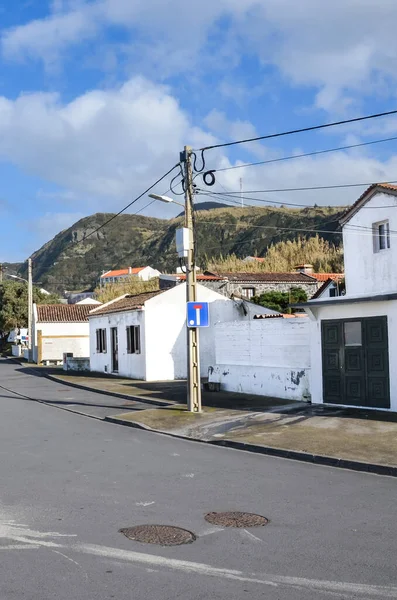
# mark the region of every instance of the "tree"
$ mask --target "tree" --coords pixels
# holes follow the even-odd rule
[[[26,282],[4,281],[0,283],[0,331],[4,333],[16,328],[23,328],[28,326],[28,287]],[[41,292],[39,288],[33,287],[33,301],[38,304],[52,304],[60,302],[59,297],[53,294],[48,295]]]
[[[122,295],[127,294],[136,295],[141,293],[159,290],[159,278],[153,278],[148,281],[143,281],[136,277],[131,277],[122,282],[118,283],[108,284],[101,288],[97,288],[95,291],[95,297],[101,302],[106,303]]]
[[[302,288],[296,287],[292,287],[289,292],[269,291],[261,294],[252,298],[253,302],[264,307],[283,313],[289,313],[293,310],[288,305],[307,301],[307,294]]]

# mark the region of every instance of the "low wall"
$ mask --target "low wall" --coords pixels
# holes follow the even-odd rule
[[[64,355],[63,366],[63,370],[68,371],[90,371],[90,361],[89,357],[76,357]]]
[[[215,345],[216,361],[209,369],[209,382],[219,384],[222,390],[267,396],[275,398],[310,401],[310,354],[309,319],[304,318],[257,320],[246,322],[237,322],[216,325]]]

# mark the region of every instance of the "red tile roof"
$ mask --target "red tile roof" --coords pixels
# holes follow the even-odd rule
[[[308,315],[305,313],[298,313],[286,314],[282,313],[276,314],[268,314],[264,313],[266,314],[260,314],[254,315],[253,319],[258,320],[262,319],[279,318],[289,319],[292,318],[305,317]]]
[[[339,221],[343,226],[371,197],[380,192],[387,193],[391,195],[397,196],[397,185],[390,184],[384,183],[375,183],[368,187],[362,195],[358,199],[355,203],[344,212]]]
[[[311,273],[311,276],[317,279],[318,281],[323,282],[327,281],[330,279],[334,281],[336,281],[340,280],[344,278],[344,274],[342,273]]]
[[[148,292],[135,295],[125,295],[113,300],[91,312],[90,316],[100,316],[104,314],[108,314],[140,309],[144,306],[145,302],[158,295],[165,292],[167,290],[158,290],[156,291]]]
[[[147,267],[138,267],[134,268],[130,268],[114,270],[108,272],[101,275],[101,278],[117,277],[122,276],[129,275],[135,275],[142,271],[142,270],[146,268]]]
[[[224,278],[218,276],[205,274],[196,274],[196,280],[199,281],[222,281],[223,279]],[[165,274],[165,276],[177,278],[183,281],[187,280],[186,279],[186,275],[184,274]]]
[[[207,271],[205,274],[216,275],[220,278],[233,282],[252,283],[256,282],[277,283],[297,283],[316,284],[317,282],[314,276],[298,272],[288,272],[276,273],[270,272],[258,272],[254,273],[248,272],[242,272],[238,273],[232,272],[222,272],[214,274]]]
[[[43,305],[37,305],[37,314],[38,322],[43,323],[81,323],[88,322],[88,313],[99,305],[93,304],[75,304],[71,305],[63,304],[57,304],[47,305],[41,304]]]

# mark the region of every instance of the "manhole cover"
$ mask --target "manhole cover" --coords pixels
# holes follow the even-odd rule
[[[196,540],[196,536],[192,532],[178,527],[159,525],[142,525],[129,528],[120,529],[119,532],[125,535],[129,539],[140,542],[165,546],[169,546],[180,545],[190,543]]]
[[[212,512],[205,515],[205,520],[214,525],[218,525],[224,527],[230,527],[241,528],[263,526],[268,523],[268,519],[262,516],[256,514],[241,512]]]

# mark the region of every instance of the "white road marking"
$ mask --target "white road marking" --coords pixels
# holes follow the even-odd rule
[[[199,538],[202,537],[210,535],[224,531],[224,529],[219,527],[214,527],[214,528],[207,530],[203,532],[198,535]]]
[[[0,521],[0,539],[19,543],[0,546],[0,550],[31,550],[44,548],[63,556],[80,568],[79,564],[61,551],[70,551],[100,557],[107,559],[122,561],[137,565],[142,565],[155,570],[159,568],[195,574],[199,576],[212,577],[258,584],[263,586],[278,587],[283,586],[296,589],[307,590],[343,597],[383,598],[397,599],[397,587],[335,581],[331,581],[262,573],[246,573],[242,571],[214,567],[207,564],[181,560],[110,547],[88,544],[59,544],[45,538],[71,538],[77,536],[50,532],[41,532],[29,529],[26,525]],[[200,535],[209,535],[215,530],[209,530]]]
[[[263,543],[262,542],[264,541],[247,530],[245,529],[243,529],[242,532],[244,533],[252,539],[253,539],[257,542]]]
[[[397,587],[382,586],[365,584],[322,580],[263,574],[247,574],[241,571],[218,568],[202,563],[197,563],[147,554],[108,547],[86,544],[73,546],[73,550],[87,554],[138,564],[142,564],[170,569],[200,575],[254,583],[274,587],[285,586],[313,590],[325,593],[358,596],[389,598],[397,599]]]
[[[8,544],[10,545],[1,546],[0,544],[0,551],[5,550],[20,550],[35,549],[39,549],[41,545],[27,544]]]
[[[136,506],[140,506],[145,507],[155,504],[155,502],[153,501],[149,502],[138,502],[137,501]]]
[[[194,476],[194,473],[190,473],[188,474],[184,474],[183,477],[188,478],[194,478],[195,474]]]

